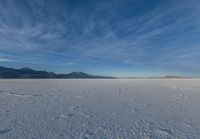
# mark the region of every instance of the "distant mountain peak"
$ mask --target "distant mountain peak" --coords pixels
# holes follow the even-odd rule
[[[33,69],[27,67],[23,67],[23,68],[18,69],[21,70],[29,70],[33,71]]]
[[[68,74],[79,75],[89,75],[83,72],[79,72],[75,71]]]
[[[31,70],[33,69],[26,67],[21,68],[19,69],[31,69]]]
[[[77,74],[85,74],[85,73],[78,71],[74,71],[70,73]]]

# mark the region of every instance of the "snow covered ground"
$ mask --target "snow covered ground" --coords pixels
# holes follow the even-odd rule
[[[200,80],[196,79],[123,79],[115,79],[67,80],[29,80],[0,80],[0,139],[97,139],[145,139],[200,139]]]

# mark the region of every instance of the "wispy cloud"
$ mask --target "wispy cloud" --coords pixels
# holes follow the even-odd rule
[[[27,0],[19,1],[9,0],[11,1],[0,1],[0,51],[10,53],[11,57],[21,59],[15,62],[26,61],[23,59],[28,59],[28,61],[38,61],[49,64],[56,63],[60,65],[68,63],[78,63],[82,65],[106,65],[112,63],[119,65],[134,66],[166,68],[173,69],[177,68],[184,71],[192,68],[196,69],[200,68],[198,62],[200,59],[200,55],[196,52],[200,51],[199,43],[200,29],[200,12],[199,8],[200,4],[199,0],[184,0],[180,1],[176,0],[162,1],[134,1],[130,0],[120,1],[87,1],[83,2],[79,1],[74,2],[61,0],[62,1],[50,0],[52,1],[38,0],[31,1]],[[72,66],[74,64],[67,64]]]
[[[0,62],[14,62],[14,60],[12,59],[0,58]]]

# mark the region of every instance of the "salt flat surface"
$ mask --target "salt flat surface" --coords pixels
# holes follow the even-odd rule
[[[0,139],[97,139],[145,139],[200,139],[200,80],[196,79],[135,79],[131,80],[125,79],[107,79],[75,80],[0,80]]]

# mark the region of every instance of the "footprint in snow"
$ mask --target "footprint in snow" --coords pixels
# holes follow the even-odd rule
[[[31,94],[24,94],[10,93],[4,93],[9,96],[22,97],[35,97],[39,95]]]
[[[0,129],[0,135],[3,134],[4,134],[10,131],[10,129]]]
[[[147,105],[145,102],[144,106],[148,107],[152,105],[147,103]]]
[[[161,138],[167,138],[172,136],[173,135],[171,131],[169,130],[171,129],[162,128],[161,129],[157,129],[157,132]]]
[[[84,117],[88,119],[93,117],[93,115],[82,112],[79,113],[79,114]]]
[[[69,108],[73,111],[77,110],[78,108],[79,110],[79,106],[72,106]]]
[[[51,120],[59,120],[73,117],[75,115],[73,114],[69,113],[71,114],[61,114],[60,116],[52,117]]]
[[[131,109],[132,112],[137,112],[139,110],[136,108]]]

